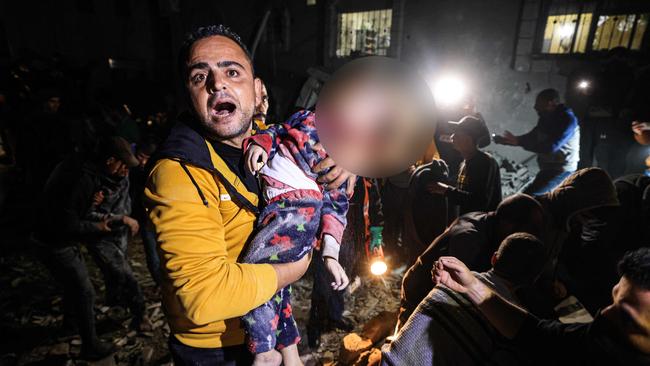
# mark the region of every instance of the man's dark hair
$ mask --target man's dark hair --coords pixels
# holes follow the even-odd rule
[[[537,98],[543,101],[547,102],[551,101],[555,101],[559,102],[560,100],[560,95],[559,93],[556,89],[550,88],[541,91],[537,96]]]
[[[626,277],[629,281],[645,290],[650,290],[650,248],[640,248],[626,253],[621,260],[618,265],[619,274]]]
[[[246,46],[242,41],[239,35],[220,23],[219,25],[212,25],[198,28],[192,32],[188,33],[179,51],[178,62],[178,67],[179,73],[184,79],[186,75],[186,65],[190,50],[194,43],[201,39],[213,36],[222,36],[228,38],[238,44],[240,48],[244,51],[250,63],[252,70],[253,68],[253,64],[251,55]]]
[[[539,239],[528,233],[519,232],[507,236],[501,243],[496,253],[496,260],[493,267],[495,273],[504,278],[516,284],[522,284],[531,283],[541,273],[546,261],[546,247]]]
[[[503,200],[497,207],[495,213],[497,218],[500,223],[507,223],[512,225],[512,232],[526,232],[537,235],[542,228],[536,225],[540,223],[534,221],[535,215],[539,215],[539,217],[543,217],[543,209],[539,202],[531,196],[524,194],[515,194]]]

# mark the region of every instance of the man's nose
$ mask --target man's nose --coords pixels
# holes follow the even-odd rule
[[[221,90],[226,90],[226,79],[225,77],[221,77],[215,73],[210,72],[212,73],[209,73],[206,85],[209,94],[213,94]]]

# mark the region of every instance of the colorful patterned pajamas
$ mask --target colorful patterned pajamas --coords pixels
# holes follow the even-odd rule
[[[244,143],[245,150],[252,143],[264,148],[268,155],[267,164],[259,172],[263,185],[263,195],[267,205],[260,214],[258,220],[259,230],[249,246],[243,259],[244,263],[286,263],[298,261],[318,245],[318,241],[322,238],[322,254],[337,258],[346,219],[348,204],[345,184],[335,190],[325,190],[316,182],[317,174],[313,173],[313,167],[327,156],[323,151],[313,149],[318,140],[315,128],[313,113],[306,111],[296,112],[285,124],[272,126],[248,139]],[[248,345],[251,352],[256,354],[297,344],[300,340],[298,329],[292,314],[290,301],[291,287],[287,286],[279,291],[270,301],[251,311],[242,318],[248,337]]]
[[[249,249],[244,258],[245,263],[282,263],[295,262],[310,252],[315,246],[320,223],[320,218],[322,203],[322,195],[319,191],[307,190],[298,190],[288,192],[276,197],[260,214],[258,223],[261,229],[250,244]],[[253,353],[262,353],[276,348],[280,349],[299,342],[300,338],[297,326],[292,314],[290,301],[291,287],[287,286],[279,291],[271,300],[248,313],[243,318],[248,337],[248,348]]]

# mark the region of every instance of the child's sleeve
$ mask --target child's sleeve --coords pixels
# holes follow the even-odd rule
[[[305,111],[300,111],[291,116],[284,124],[270,124],[266,129],[257,131],[256,134],[244,140],[243,147],[245,152],[247,150],[251,143],[255,143],[264,149],[268,155],[269,160],[276,154],[279,145],[283,139],[293,136],[296,132],[291,130],[301,127],[303,122],[309,116],[311,112]]]
[[[340,247],[342,240],[343,232],[347,224],[347,219],[346,217],[349,205],[348,198],[346,192],[347,183],[334,190],[326,190],[323,195],[321,217],[322,255],[325,257],[331,257],[337,260]]]

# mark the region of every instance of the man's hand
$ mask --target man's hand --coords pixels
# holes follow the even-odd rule
[[[348,286],[349,282],[348,276],[345,271],[337,260],[333,258],[329,257],[324,257],[325,266],[330,274],[332,274],[334,280],[331,284],[333,290],[338,291],[344,290]]]
[[[104,192],[100,190],[101,191],[96,192],[93,196],[92,202],[92,206],[95,207],[99,206],[103,201],[105,197],[104,194]]]
[[[450,187],[449,186],[443,183],[437,182],[432,182],[427,185],[427,191],[432,194],[437,195],[444,195],[448,189]]]
[[[253,174],[255,174],[267,163],[268,159],[268,155],[264,149],[258,145],[252,143],[246,151],[245,160],[246,168]],[[259,164],[261,160],[261,165]]]
[[[650,122],[633,121],[632,124],[632,129],[635,134],[639,135],[643,133],[645,131],[650,131]]]
[[[322,175],[317,179],[321,183],[326,183],[326,188],[329,190],[333,190],[339,188],[343,183],[347,181],[347,186],[346,193],[350,199],[354,192],[354,187],[357,176],[349,172],[336,165],[336,164],[332,158],[328,156],[319,163],[313,168],[313,172],[317,174],[331,168],[331,170],[326,174]],[[317,151],[323,150],[322,144],[319,143],[314,145],[314,149]]]
[[[130,228],[131,234],[133,236],[137,234],[139,230],[139,226],[138,222],[134,219],[128,216],[123,216],[122,219],[122,223],[126,225]]]
[[[108,218],[94,224],[101,232],[110,232],[112,231],[109,225],[109,223],[112,221]]]
[[[283,288],[292,283],[300,279],[304,274],[307,270],[311,259],[311,253],[310,253],[299,260],[295,262],[278,264],[272,264],[272,265],[276,272],[277,280],[277,289],[278,291]]]
[[[502,134],[504,135],[496,136],[495,138],[495,142],[501,144],[505,145],[518,146],[519,142],[518,137],[511,133],[511,132],[507,130]]]
[[[479,304],[489,295],[490,291],[487,287],[476,278],[463,262],[454,257],[440,257],[434,264],[432,271],[432,279],[435,284],[441,284],[457,292],[467,294],[475,304]]]

